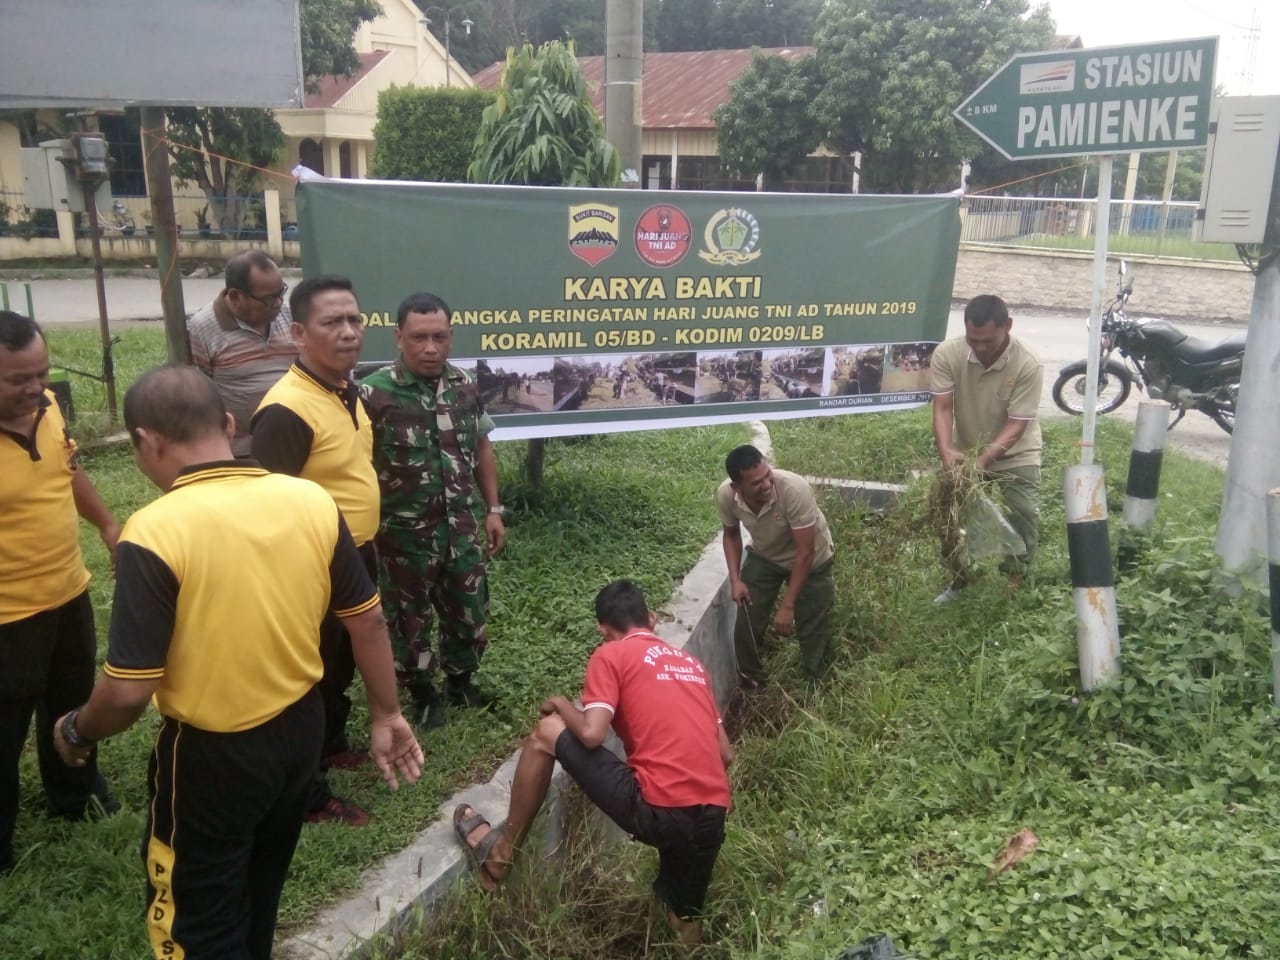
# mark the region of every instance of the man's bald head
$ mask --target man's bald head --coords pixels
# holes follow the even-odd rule
[[[227,421],[225,406],[212,381],[195,367],[182,365],[167,365],[154,368],[141,376],[126,392],[123,403],[123,411],[126,427],[134,444],[138,444],[138,429],[144,429],[175,444],[186,444],[225,434]]]

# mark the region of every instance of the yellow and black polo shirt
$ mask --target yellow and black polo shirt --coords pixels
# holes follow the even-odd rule
[[[324,673],[318,646],[321,621],[329,609],[342,618],[376,607],[379,600],[343,519],[330,496],[315,483],[267,471],[249,460],[208,463],[184,470],[167,494],[133,514],[125,525],[117,551],[117,580],[104,671],[114,678],[160,680],[154,699],[161,713],[210,732],[249,730],[271,719],[306,694]]]
[[[25,437],[0,427],[0,624],[15,622],[57,607],[79,596],[91,579],[80,550],[78,516],[70,481],[77,467],[77,450],[51,393],[47,392],[35,414],[31,433]]]
[[[380,500],[377,476],[372,463],[372,432],[369,419],[350,381],[336,388],[324,382],[298,362],[267,392],[252,420],[251,456],[269,470],[312,480],[330,493],[343,514],[358,546],[372,540],[379,525]]]

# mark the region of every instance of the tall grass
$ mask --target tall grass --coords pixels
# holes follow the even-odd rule
[[[1047,423],[1042,553],[1022,590],[1008,597],[994,570],[945,608],[929,602],[943,578],[922,480],[910,488],[898,512],[877,518],[830,497],[823,500],[836,538],[841,657],[828,684],[810,695],[799,682],[795,644],[779,643],[771,665],[777,682],[730,714],[739,752],[732,774],[736,805],[710,894],[707,957],[830,958],[872,934],[886,932],[912,956],[923,958],[1059,958],[1272,957],[1280,955],[1280,863],[1272,839],[1280,808],[1279,730],[1269,700],[1269,643],[1254,595],[1235,600],[1214,588],[1215,559],[1209,544],[1223,485],[1219,470],[1175,456],[1166,458],[1159,515],[1150,553],[1120,582],[1123,675],[1116,687],[1087,697],[1080,691],[1059,479],[1074,450],[1074,423]],[[465,885],[457,909],[443,914],[400,946],[403,957],[663,957],[675,954],[653,939],[645,904],[655,865],[651,851],[628,844],[577,851],[567,865],[527,862],[515,891],[490,898]],[[932,465],[927,413],[790,422],[773,429],[780,465],[807,473],[889,480]],[[1107,467],[1113,518],[1117,515],[1127,455],[1128,428],[1100,423],[1098,458]],[[993,878],[989,866],[1007,838],[1024,827],[1036,831],[1040,847],[1013,870]]]
[[[447,727],[422,736],[428,762],[421,782],[392,796],[370,770],[331,772],[333,789],[373,812],[371,825],[358,830],[328,825],[306,827],[285,892],[281,913],[286,932],[356,884],[363,870],[404,844],[437,815],[439,805],[459,787],[486,778],[511,753],[548,692],[574,692],[580,685],[586,656],[596,639],[591,603],[598,586],[623,575],[638,580],[651,598],[665,598],[719,528],[712,500],[726,452],[747,438],[745,429],[732,427],[621,435],[550,443],[544,488],[539,493],[522,488],[518,479],[524,444],[498,444],[500,482],[508,507],[508,548],[489,566],[492,595],[489,645],[477,680],[502,696],[499,710],[488,714],[450,709]],[[143,919],[143,877],[137,852],[144,819],[146,763],[157,720],[150,710],[136,726],[101,746],[100,763],[124,809],[102,822],[71,825],[46,821],[32,744],[21,763],[21,813],[16,837],[17,869],[0,883],[0,956],[130,958],[148,955]],[[121,521],[157,494],[133,467],[128,451],[116,447],[86,455],[85,467]],[[81,540],[94,577],[91,587],[102,645],[104,641],[112,587],[109,563],[95,532],[86,526]],[[367,718],[358,708],[349,728],[358,743]],[[281,589],[287,589],[287,558],[281,558]]]

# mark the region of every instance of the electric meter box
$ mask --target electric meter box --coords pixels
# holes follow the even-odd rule
[[[73,146],[70,139],[44,141],[34,148],[22,148],[20,152],[24,185],[24,204],[31,209],[67,210],[77,213],[85,212],[85,196],[84,185],[75,179]],[[109,179],[104,179],[93,193],[99,212],[111,209],[112,197]]]
[[[1198,213],[1200,224],[1199,239],[1208,242],[1259,244],[1264,242],[1280,143],[1280,96],[1219,97],[1215,117],[1210,127],[1200,209]]]

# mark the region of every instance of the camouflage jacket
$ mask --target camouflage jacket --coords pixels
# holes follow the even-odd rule
[[[485,508],[475,475],[476,454],[479,441],[493,429],[493,422],[485,411],[473,375],[449,362],[439,380],[420,379],[398,362],[376,371],[360,382],[359,392],[373,427],[373,458],[382,497],[382,527],[430,529],[447,520],[458,533],[475,536],[478,516]]]

